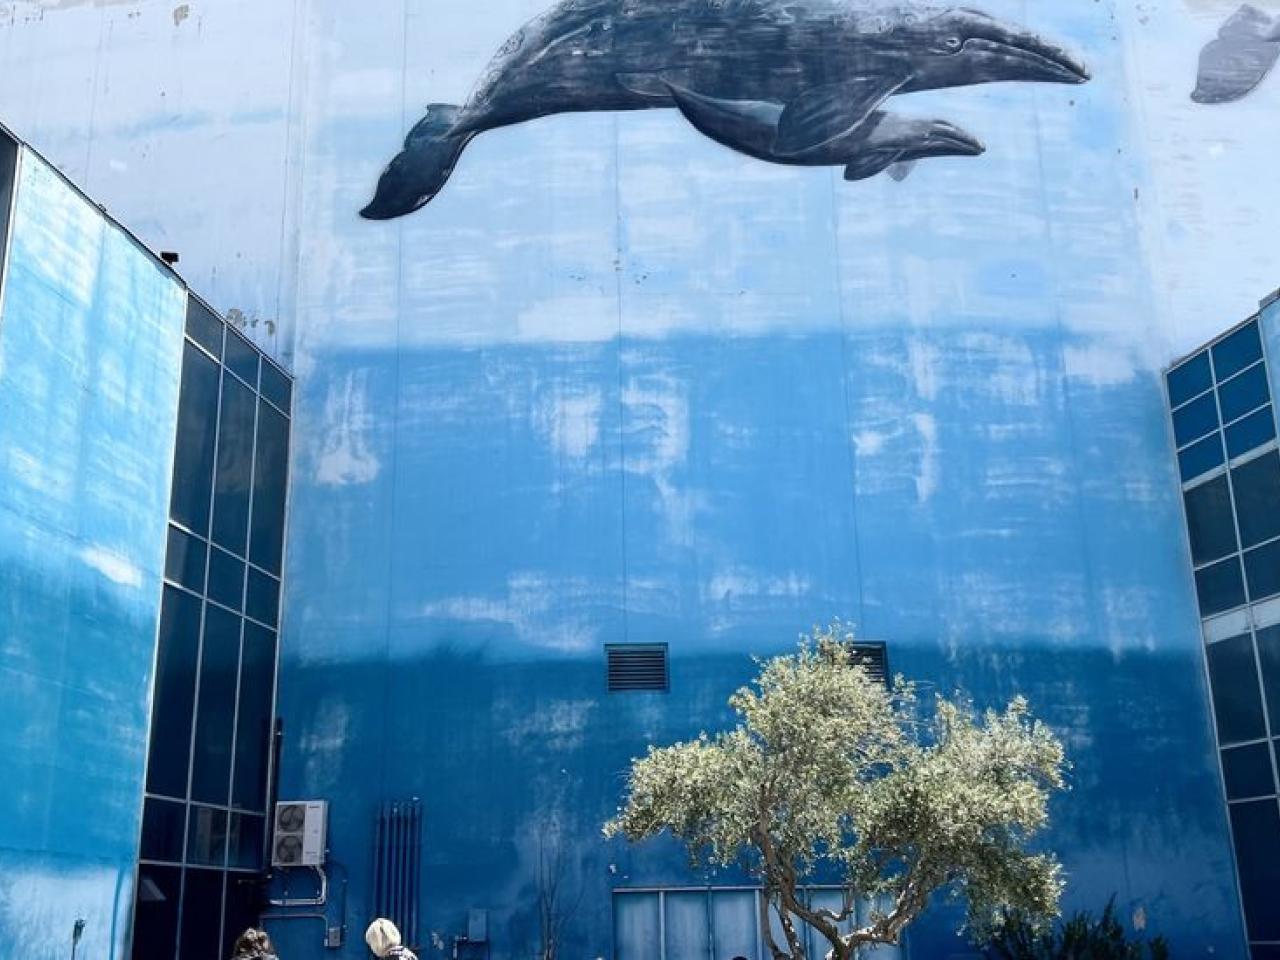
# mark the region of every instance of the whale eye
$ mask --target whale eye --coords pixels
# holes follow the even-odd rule
[[[956,36],[949,36],[943,39],[942,44],[943,48],[951,53],[959,50],[963,44],[961,39]]]

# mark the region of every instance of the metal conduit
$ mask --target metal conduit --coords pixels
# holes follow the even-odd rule
[[[415,798],[408,801],[383,803],[378,814],[375,833],[374,870],[375,887],[374,904],[376,915],[390,919],[398,928],[406,945],[418,945],[418,922],[420,891],[421,803]]]

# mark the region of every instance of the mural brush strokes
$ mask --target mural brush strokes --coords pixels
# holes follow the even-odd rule
[[[1216,38],[1207,44],[1201,52],[1196,86],[1191,96],[1193,101],[1204,104],[1216,104],[1238,100],[1253,91],[1273,68],[1280,53],[1280,19],[1274,19],[1251,5],[1242,5],[1222,26]]]
[[[391,219],[421,208],[441,190],[469,141],[483,131],[560,113],[678,107],[701,133],[750,156],[779,163],[845,166],[847,179],[863,179],[901,160],[982,152],[975,138],[941,121],[905,121],[877,110],[892,95],[1001,81],[1084,83],[1090,75],[1069,53],[1032,33],[972,10],[840,3],[835,0],[683,0],[565,0],[514,33],[493,58],[465,106],[433,104],[380,177],[375,195],[360,214],[369,219]]]

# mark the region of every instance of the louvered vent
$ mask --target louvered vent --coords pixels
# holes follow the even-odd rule
[[[854,642],[849,644],[850,652],[850,658],[853,663],[862,667],[872,679],[887,685],[889,681],[886,644],[882,642]]]
[[[606,644],[607,666],[607,689],[611,692],[634,691],[666,691],[669,685],[667,644]]]

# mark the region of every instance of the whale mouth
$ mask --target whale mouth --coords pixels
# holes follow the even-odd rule
[[[1009,71],[1006,79],[1075,84],[1086,83],[1092,78],[1087,68],[1067,52],[1033,37],[1002,40],[974,38],[965,41],[964,51],[998,62]]]
[[[933,127],[927,139],[927,147],[942,155],[965,156],[977,156],[983,154],[986,148],[984,143],[965,131],[947,124]]]

